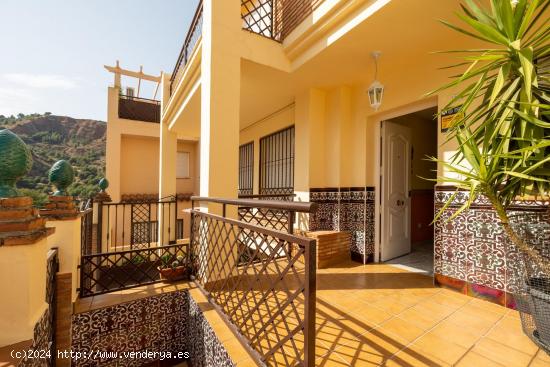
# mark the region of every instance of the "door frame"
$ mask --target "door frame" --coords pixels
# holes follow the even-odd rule
[[[384,112],[368,117],[368,123],[374,124],[375,128],[375,153],[374,158],[375,202],[374,222],[375,224],[375,245],[374,262],[377,263],[381,261],[381,190],[381,169],[380,171],[382,157],[381,150],[381,140],[382,136],[381,125],[382,121],[389,120],[405,115],[417,112],[434,107],[438,108],[438,96],[420,101],[415,102],[392,109],[390,111]],[[437,145],[439,146],[439,133]],[[438,127],[440,126],[438,117]],[[367,160],[370,158],[367,155]]]

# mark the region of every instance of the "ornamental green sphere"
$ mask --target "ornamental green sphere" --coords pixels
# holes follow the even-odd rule
[[[65,160],[60,160],[53,165],[49,171],[49,180],[57,189],[53,196],[67,196],[66,188],[72,184],[74,179],[74,172],[73,168],[70,163]]]
[[[101,191],[102,192],[103,192],[109,187],[109,183],[107,179],[105,178],[103,178],[99,180],[98,185]]]
[[[31,152],[27,145],[15,134],[8,129],[0,130],[0,198],[17,197],[19,193],[16,188],[15,184],[19,179],[27,174],[30,170],[33,162]]]

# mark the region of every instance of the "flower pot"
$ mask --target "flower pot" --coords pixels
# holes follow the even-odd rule
[[[531,296],[532,304],[532,315],[535,326],[535,329],[533,335],[537,340],[540,343],[548,349],[550,346],[550,279],[540,278],[529,278],[529,292]]]
[[[189,274],[188,268],[185,266],[176,266],[178,267],[173,267],[163,268],[159,267],[158,269],[160,274],[161,280],[167,281],[168,282],[172,282],[182,280],[188,278]]]

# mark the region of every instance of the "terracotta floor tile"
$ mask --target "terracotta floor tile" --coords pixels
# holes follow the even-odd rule
[[[491,330],[486,336],[486,337],[512,348],[516,349],[527,354],[534,355],[538,352],[538,348],[531,340],[528,336],[527,336],[519,329],[508,327],[504,323],[499,323],[496,327]]]
[[[370,366],[383,364],[392,356],[399,351],[404,348],[407,342],[397,335],[392,334],[388,332],[382,332],[377,329],[363,335],[349,345],[340,347],[335,350],[344,360],[352,366]]]
[[[382,333],[388,332],[399,336],[404,339],[408,342],[411,342],[423,334],[426,331],[416,326],[412,323],[398,317],[395,317],[391,319],[386,321],[379,326],[376,330]]]
[[[465,348],[469,348],[473,346],[483,335],[483,331],[467,328],[463,327],[465,326],[458,325],[447,320],[443,320],[442,322],[438,324],[431,330],[428,333],[440,338],[447,340],[461,346]]]
[[[467,351],[467,349],[446,339],[440,338],[432,334],[425,334],[413,343],[413,346],[425,351],[426,355],[429,355],[435,357],[439,360],[452,365],[458,361]]]
[[[339,354],[334,352],[331,352],[322,357],[317,359],[315,365],[318,367],[346,367],[350,366]]]
[[[477,353],[473,352],[469,352],[464,356],[460,360],[456,365],[458,367],[472,367],[476,366],[485,367],[501,367],[505,366],[489,359]]]
[[[476,315],[471,312],[466,313],[461,310],[459,310],[451,315],[446,319],[452,322],[467,329],[472,329],[473,332],[478,331],[484,334],[490,330],[496,323],[499,319],[493,320],[488,319]]]
[[[410,308],[397,316],[413,324],[417,327],[423,330],[427,330],[433,328],[441,319],[441,318],[419,310]]]
[[[424,351],[415,346],[410,347],[405,349],[390,358],[383,366],[394,367],[443,367],[450,366],[449,364],[437,359],[436,357],[430,355],[426,355]]]
[[[541,348],[536,355],[536,359],[540,359],[547,362],[550,362],[550,355],[543,350]]]
[[[472,351],[496,362],[507,366],[508,367],[514,367],[527,366],[533,357],[514,349],[508,347],[489,338],[482,338],[472,349]]]
[[[357,307],[349,312],[351,316],[360,320],[371,323],[380,324],[385,321],[393,317],[391,313],[387,312],[382,309],[367,305],[363,305],[365,306]]]

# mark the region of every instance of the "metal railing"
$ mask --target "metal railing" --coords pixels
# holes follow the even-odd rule
[[[171,196],[160,200],[144,200],[113,203],[100,201],[90,203],[83,212],[81,223],[81,247],[80,282],[79,292],[81,297],[105,293],[160,281],[158,266],[170,264],[180,255],[187,256],[187,244],[183,244],[183,219],[178,218],[178,200]],[[159,231],[159,222],[162,227]]]
[[[203,7],[202,0],[200,0],[196,10],[195,14],[191,23],[184,42],[170,80],[170,96],[183,76],[183,72],[202,34],[202,23]]]
[[[86,255],[82,255],[80,267],[81,271],[79,293],[81,298],[135,287],[155,283],[161,281],[159,267],[169,265],[180,256],[187,258],[188,254],[188,244],[176,244],[165,246],[155,246],[146,248]]]
[[[261,208],[250,206],[240,206],[238,209],[239,220],[249,223],[287,232],[288,233],[292,234],[294,230],[295,211],[284,208],[285,209],[275,208]],[[280,201],[291,202],[296,195],[294,194],[257,194],[255,195],[239,195],[239,199],[250,199],[261,200]],[[261,203],[257,203],[257,205],[261,205]]]
[[[83,222],[88,221],[84,224],[87,235],[83,237],[84,245],[82,254],[92,254],[88,250],[98,253],[127,250],[172,244],[183,237],[183,219],[178,219],[178,202],[175,197],[169,197],[159,200],[145,200],[122,202],[96,202],[97,220],[94,231],[85,226],[89,223],[89,216],[83,216]],[[159,223],[162,223],[162,232],[158,229]],[[91,241],[90,245],[85,241]],[[161,237],[159,240],[159,232]]]
[[[234,326],[256,360],[269,366],[314,366],[315,358],[316,251],[315,240],[276,230],[264,224],[258,225],[225,217],[227,207],[250,208],[261,210],[276,210],[282,212],[313,212],[315,204],[261,200],[232,200],[192,197],[190,252],[195,268],[196,281],[227,321]],[[196,202],[222,205],[222,215],[207,213],[196,208]]]
[[[156,123],[160,123],[160,101],[156,100],[124,95],[119,95],[118,113],[118,117],[126,119]]]
[[[241,16],[243,20],[243,29],[277,41],[282,41],[325,0],[241,0]]]

